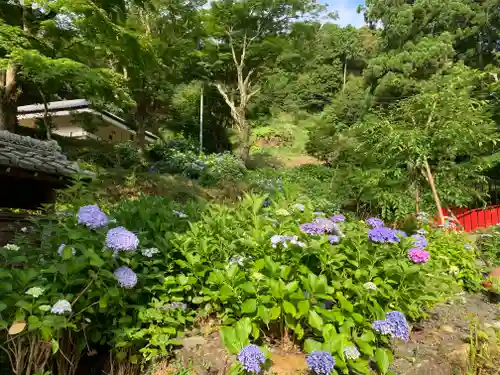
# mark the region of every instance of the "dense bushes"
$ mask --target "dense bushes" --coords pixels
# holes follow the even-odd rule
[[[23,347],[27,349],[15,353],[16,360],[21,359],[17,374],[51,370],[61,375],[73,374],[84,351],[103,346],[111,349],[116,366],[135,366],[146,360],[165,354],[178,343],[183,331],[200,316],[216,316],[226,326],[224,340],[232,351],[251,342],[263,343],[264,337],[283,338],[288,334],[307,351],[326,350],[333,355],[338,370],[345,373],[349,369],[367,375],[372,358],[377,362],[381,373],[385,373],[390,354],[386,350],[388,339],[377,332],[376,319],[386,323],[386,311],[399,310],[412,319],[425,315],[426,308],[447,297],[461,286],[474,285],[478,278],[474,260],[475,250],[464,251],[464,239],[458,234],[432,230],[424,242],[422,238],[400,237],[403,233],[387,228],[371,228],[363,222],[345,221],[340,214],[329,219],[313,212],[315,207],[304,196],[298,200],[286,192],[271,201],[264,196],[248,196],[233,206],[211,205],[204,208],[191,204],[184,208],[164,199],[144,197],[136,201],[126,201],[107,216],[95,206],[55,215],[13,246],[1,250],[1,327],[9,332],[8,348]],[[417,245],[431,253],[428,263],[412,263],[408,249]],[[39,351],[38,361],[28,360],[30,349]],[[360,352],[358,356],[346,356],[347,347]],[[241,329],[235,334],[236,321]]]

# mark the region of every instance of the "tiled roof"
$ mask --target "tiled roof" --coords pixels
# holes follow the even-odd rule
[[[69,100],[55,101],[47,103],[48,111],[64,110],[68,110],[88,107],[89,105],[88,101],[84,99],[77,99],[73,100]],[[32,105],[19,106],[17,110],[19,114],[35,112],[45,112],[44,104],[30,104]]]
[[[60,146],[54,141],[41,141],[30,137],[22,136],[6,131],[1,130],[0,133],[0,166],[14,167],[37,172],[42,172],[54,175],[70,177],[76,173],[82,173],[76,164],[68,160],[61,150]]]

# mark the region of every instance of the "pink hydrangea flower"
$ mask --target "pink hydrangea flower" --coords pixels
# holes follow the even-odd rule
[[[420,248],[413,248],[408,251],[408,256],[411,261],[415,263],[425,263],[429,260],[430,256],[429,252],[426,251]]]

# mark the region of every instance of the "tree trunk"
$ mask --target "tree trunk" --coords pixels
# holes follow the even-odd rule
[[[250,145],[251,130],[246,119],[244,111],[239,116],[240,141],[240,157],[243,163],[246,165],[248,164],[250,152],[251,144]]]
[[[17,102],[16,79],[17,68],[14,64],[10,64],[5,71],[0,71],[0,129],[7,130],[15,133],[17,122]]]
[[[135,114],[136,132],[136,143],[138,147],[140,156],[142,160],[145,160],[145,149],[146,143],[145,136],[146,126],[146,122],[148,110],[148,106],[145,100],[138,100]]]
[[[346,83],[347,66],[347,56],[344,60],[343,78],[342,93],[344,92]]]

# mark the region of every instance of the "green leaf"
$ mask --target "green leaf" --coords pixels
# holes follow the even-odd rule
[[[230,327],[222,327],[220,331],[221,338],[229,352],[234,355],[238,354],[241,348],[240,347],[239,341],[236,335],[236,332],[234,328]]]
[[[192,303],[196,304],[200,304],[204,302],[206,300],[202,297],[198,296],[192,299]]]
[[[275,320],[279,318],[281,314],[281,308],[279,306],[275,306],[271,308],[271,320]]]
[[[37,329],[40,327],[41,327],[41,322],[37,316],[32,315],[28,317],[28,330],[32,330]]]
[[[270,310],[264,306],[263,305],[259,305],[258,308],[258,315],[266,325],[271,321],[271,317]]]
[[[4,303],[0,302],[0,312],[5,310],[8,306]]]
[[[310,304],[308,300],[303,300],[298,303],[298,317],[302,317],[307,315],[310,309]]]
[[[378,368],[382,375],[388,374],[387,373],[392,360],[392,353],[387,349],[376,348],[375,355],[374,357]]]
[[[322,350],[322,343],[319,342],[312,339],[306,339],[304,343],[304,349],[306,353],[310,353],[313,351],[318,351]]]
[[[250,294],[255,294],[256,292],[254,285],[250,282],[247,282],[243,284],[239,286],[239,287],[247,293]]]
[[[59,350],[59,344],[57,340],[53,339],[52,338],[51,344],[52,350],[52,354],[56,354]]]
[[[298,281],[293,281],[289,283],[285,286],[285,291],[288,293],[292,293],[296,291],[297,290],[299,285]]]
[[[310,326],[318,330],[321,330],[323,326],[323,319],[313,310],[311,310],[309,311],[308,322]]]
[[[290,316],[295,317],[297,313],[296,309],[294,305],[288,301],[283,301],[283,308],[286,313],[292,315]]]
[[[244,313],[254,313],[257,309],[257,300],[255,299],[248,299],[250,300],[246,300],[241,306],[241,311]]]
[[[349,312],[353,312],[353,306],[342,294],[338,293],[337,293],[336,297],[340,303],[342,309],[347,311]]]
[[[236,336],[241,346],[242,347],[246,346],[248,341],[248,338],[252,331],[252,324],[250,319],[248,318],[244,318],[237,322],[235,326]]]

